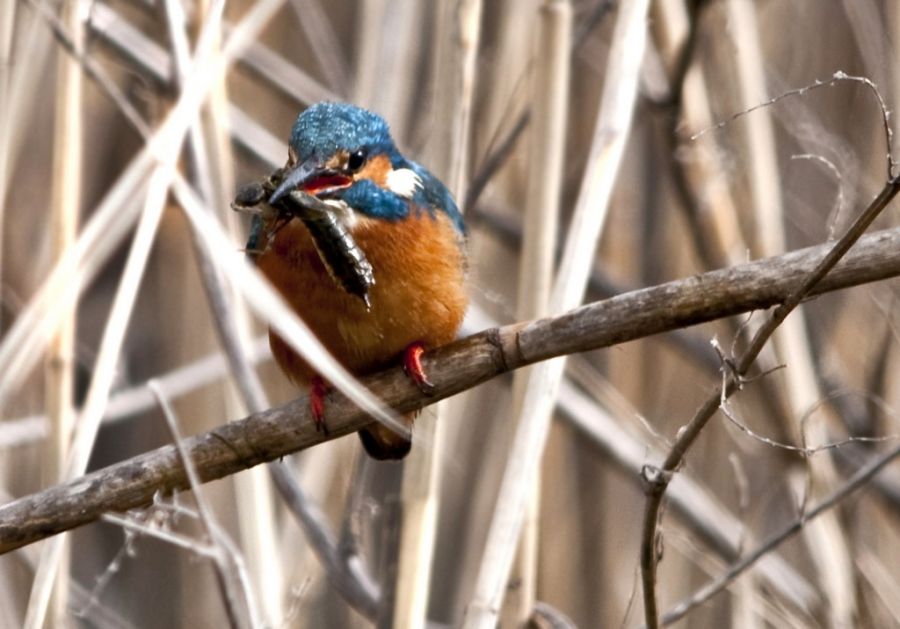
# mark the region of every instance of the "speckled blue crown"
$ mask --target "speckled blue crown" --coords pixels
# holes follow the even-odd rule
[[[391,154],[396,152],[387,123],[380,116],[362,108],[345,103],[322,102],[313,105],[300,114],[292,128],[290,143],[302,163],[313,156],[323,161],[339,150],[353,151],[364,146],[375,152]]]

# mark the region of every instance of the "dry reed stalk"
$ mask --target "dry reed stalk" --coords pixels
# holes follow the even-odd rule
[[[441,464],[444,459],[445,427],[451,419],[448,415],[449,406],[440,405],[441,411],[421,414],[417,421],[417,437],[422,433],[430,437],[431,444],[417,447],[414,443],[412,451],[404,463],[401,493],[401,530],[392,626],[398,629],[407,628],[424,629],[427,623],[428,604],[431,587],[432,567],[438,520],[439,494],[441,479]]]
[[[535,63],[534,32],[542,0],[503,0],[494,3],[493,12],[498,18],[496,41],[482,60],[484,81],[489,83],[490,89],[486,91],[482,114],[477,121],[473,147],[475,155],[486,155],[492,150],[500,130],[509,128],[513,113],[519,111],[529,98],[528,88],[530,67]],[[491,178],[494,185],[510,192],[514,201],[519,201],[513,187],[522,184],[526,160],[512,154],[507,160],[515,167],[502,169]],[[505,182],[504,175],[514,175]]]
[[[154,40],[132,25],[126,16],[103,3],[93,5],[88,23],[94,34],[114,47],[121,56],[132,61],[159,81],[169,83],[173,80],[171,60],[167,51]],[[322,100],[340,100],[339,96],[326,88],[304,71],[287,61],[284,57],[258,41],[249,41],[239,53],[238,62],[248,70],[258,75],[270,86],[301,103],[310,103]],[[226,22],[225,29],[228,35],[235,26]]]
[[[213,353],[152,378],[170,399],[187,395],[201,388],[222,380],[228,373],[226,360],[222,353]],[[154,397],[147,386],[147,381],[112,393],[103,416],[104,425],[131,419],[155,406]],[[12,448],[44,439],[48,433],[48,419],[46,415],[33,415],[3,421],[0,425],[0,448]],[[271,360],[267,336],[261,336],[252,341],[247,357],[250,362],[256,364]]]
[[[854,563],[862,578],[866,580],[877,595],[890,618],[891,625],[900,626],[900,587],[897,582],[895,573],[890,570],[882,559],[870,550],[864,549],[855,556]]]
[[[234,480],[236,507],[242,546],[248,563],[248,569],[257,599],[261,602],[262,614],[266,624],[271,626],[283,621],[286,616],[287,584],[281,561],[281,550],[277,542],[279,539],[270,469],[258,466],[244,474],[235,475]],[[234,411],[243,406],[234,390],[229,386],[228,406]]]
[[[441,176],[456,199],[464,198],[461,194],[468,186],[477,51],[481,33],[482,0],[462,0],[455,2],[446,0],[437,4],[436,12],[440,19],[435,27],[440,31],[436,56],[440,64],[436,72],[438,87],[435,92],[437,102],[435,126],[448,134],[446,144],[438,134],[433,135],[435,150],[445,153],[436,161],[436,172]]]
[[[284,474],[284,470],[258,468],[234,477],[236,506],[242,547],[245,551],[257,599],[261,601],[263,616],[267,625],[276,625],[286,617],[287,587],[279,559],[280,553],[276,543],[278,539],[272,481],[272,475]],[[209,167],[205,199],[236,241],[242,240],[242,226],[238,216],[228,207],[235,187],[233,170],[234,158],[230,136],[231,126],[229,101],[226,77],[222,75],[211,87],[207,106],[194,123],[202,142],[199,154]],[[253,376],[246,359],[253,331],[249,313],[244,302],[233,291],[228,296],[221,277],[214,269],[205,269],[203,273],[208,298],[211,302],[217,299],[211,292],[220,292],[218,299],[228,303],[223,313],[221,305],[212,308],[217,311],[217,328],[221,337],[223,327],[228,326],[235,338],[230,341],[240,345],[241,367],[235,366],[235,357],[230,359],[233,380]],[[240,417],[247,411],[269,406],[260,383],[235,384],[232,379],[226,388],[225,406],[229,417]],[[199,2],[200,16],[209,12],[209,2]],[[214,46],[221,47],[221,32],[215,34]],[[226,348],[226,356],[238,350]],[[259,392],[254,394],[247,391],[248,386]],[[219,320],[230,317],[231,323]],[[223,345],[229,342],[219,338]]]
[[[136,221],[139,212],[133,201],[136,189],[142,186],[154,161],[166,162],[173,145],[180,142],[212,79],[223,73],[271,17],[283,0],[267,0],[254,5],[233,33],[221,58],[216,59],[209,71],[192,73],[196,78],[189,82],[189,89],[182,93],[174,108],[108,192],[81,232],[75,246],[54,267],[47,279],[17,319],[0,345],[0,363],[8,366],[0,375],[0,405],[11,394],[31,371],[58,323],[60,314],[74,302],[83,286],[90,282]],[[70,268],[78,268],[82,284],[64,283],[62,278]],[[35,3],[45,19],[52,20],[52,14],[43,4]],[[74,53],[87,62],[81,50]],[[105,78],[93,71],[94,78]],[[142,129],[142,122],[132,119]]]
[[[305,71],[292,64],[281,55],[259,42],[250,42],[239,61],[248,69],[257,74],[270,85],[290,98],[302,104],[311,104],[322,100],[335,101],[343,100],[341,94],[331,91]],[[232,122],[236,123],[232,116]],[[226,29],[230,32],[230,27]]]
[[[720,151],[711,135],[707,134],[696,140],[698,145],[687,168],[694,173],[694,180],[702,183],[700,195],[701,220],[710,225],[709,232],[715,239],[717,248],[731,265],[737,264],[746,259],[748,248],[742,234],[738,220],[738,209],[727,182],[728,178],[722,167]],[[708,89],[704,72],[698,65],[686,74],[683,92],[683,110],[688,131],[696,133],[715,124],[710,107]]]
[[[562,189],[562,174],[566,156],[565,147],[567,114],[569,103],[569,70],[572,45],[572,9],[568,0],[547,0],[539,9],[534,44],[534,74],[531,80],[531,102],[530,153],[527,196],[523,222],[523,234],[520,258],[517,319],[526,320],[546,316],[551,310],[549,299],[552,286]],[[536,598],[538,570],[537,563],[541,484],[540,471],[536,470],[522,535],[510,578],[518,587],[509,588],[500,622],[502,627],[519,627],[527,623],[532,614]],[[513,384],[513,407],[517,416],[521,415],[527,386],[531,373],[531,368],[515,372]]]
[[[174,86],[180,91],[184,89],[193,62],[187,30],[188,26],[185,10],[180,0],[164,0],[163,5],[168,37],[171,47],[171,57],[174,74]],[[202,196],[209,205],[214,205],[209,158],[199,119],[193,119],[188,130],[188,148],[193,175]]]
[[[426,624],[438,514],[446,424],[451,420],[451,407],[443,402],[436,407],[435,417],[418,423],[413,450],[404,466],[401,494],[401,527],[396,585],[393,597],[384,597],[394,604],[390,626],[397,628],[423,628]],[[449,94],[455,107],[449,120],[439,120],[437,124],[447,123],[452,132],[449,145],[442,146],[433,141],[430,148],[433,152],[443,152],[449,163],[442,175],[455,199],[462,199],[468,184],[468,158],[471,148],[477,48],[481,29],[481,0],[466,0],[448,12],[438,9],[437,16],[450,19],[436,27],[455,38],[450,46],[450,55],[453,60],[453,72],[435,79],[451,86]]]
[[[692,149],[690,157],[675,167],[685,169],[698,192],[696,208],[699,222],[704,228],[704,234],[711,242],[709,246],[730,264],[736,264],[746,259],[747,248],[740,230],[737,209],[727,184],[728,178],[724,170],[714,136],[707,134],[687,145]],[[685,135],[697,133],[714,125],[704,71],[701,64],[691,64],[678,68],[679,63],[688,64],[690,59],[680,59],[680,55],[691,54],[692,50],[682,49],[690,44],[690,37],[697,38],[688,29],[699,30],[700,24],[689,22],[688,7],[681,0],[677,2],[660,2],[654,6],[659,18],[654,25],[662,41],[661,48],[674,59],[666,64],[684,72],[682,85],[671,84],[669,88],[669,98],[678,101],[673,103],[686,124]],[[671,120],[672,125],[678,125],[680,120]],[[701,14],[696,10],[695,21]]]
[[[746,119],[747,167],[756,232],[755,237],[756,250],[763,256],[778,255],[786,250],[784,205],[781,194],[783,186],[779,173],[774,129],[770,113],[764,109]],[[832,623],[836,626],[852,626],[856,611],[855,590],[850,550],[837,516],[831,512],[804,531],[811,555],[815,560],[825,590]],[[815,379],[814,360],[801,307],[795,315],[787,319],[773,336],[773,346],[780,361],[788,366],[784,373],[791,416],[798,419],[805,416],[823,397]],[[727,4],[736,48],[741,52],[736,57],[736,72],[742,109],[748,109],[769,99],[764,73],[756,5],[746,0],[730,0]],[[836,485],[839,477],[830,458],[823,456],[808,458],[808,469],[813,487],[813,497],[820,496]],[[799,425],[790,426],[797,443],[821,443],[828,439],[825,423],[820,416]]]
[[[889,39],[894,42],[898,41],[897,37],[900,36],[900,6],[896,3],[888,3],[886,10],[886,21],[889,29]],[[888,83],[888,86],[891,91],[890,97],[890,101],[894,106],[894,110],[898,109],[896,104],[900,103],[900,82],[894,76],[894,80]],[[896,116],[892,116],[891,120],[893,132],[895,137],[900,136],[900,119]],[[894,45],[891,60],[896,64],[900,59],[900,48]]]
[[[118,355],[157,226],[162,215],[170,183],[176,175],[175,167],[184,135],[190,125],[192,109],[198,107],[211,79],[220,74],[248,34],[251,25],[260,28],[277,3],[262,3],[245,20],[245,28],[232,36],[227,53],[218,58],[212,54],[212,42],[225,4],[219,1],[210,12],[198,41],[197,54],[189,89],[183,92],[164,128],[169,131],[167,152],[162,146],[147,146],[162,155],[150,178],[149,190],[134,243],[108,321],[85,406],[80,415],[66,472],[70,478],[83,473],[107,402]],[[43,624],[52,581],[55,577],[65,538],[61,536],[44,547],[32,590],[32,596],[26,616],[26,627],[38,627]],[[149,142],[158,141],[156,136]]]
[[[322,73],[330,83],[330,89],[337,94],[347,94],[350,84],[350,72],[344,57],[344,49],[333,28],[328,15],[320,4],[320,0],[291,0],[291,6],[296,14],[297,20],[307,39],[316,61]]]
[[[224,531],[215,519],[202,490],[200,480],[192,461],[185,448],[174,411],[160,389],[152,382],[148,385],[156,397],[162,410],[181,463],[184,468],[196,504],[198,517],[208,539],[223,599],[232,627],[250,627],[255,629],[262,626],[242,557]]]
[[[170,164],[156,167],[149,183],[147,198],[117,293],[107,322],[84,407],[79,415],[63,477],[73,479],[85,471],[117,368],[119,354],[149,254],[165,205],[169,182],[174,170],[174,164],[178,151],[174,151]],[[27,628],[38,629],[43,626],[52,585],[64,552],[65,536],[60,536],[44,546],[35,578],[25,623]]]
[[[355,103],[371,107],[380,96],[386,76],[380,75],[381,52],[383,48],[382,43],[382,27],[384,23],[387,6],[387,0],[362,0],[359,7],[359,19],[356,25],[355,37],[357,41],[357,48],[355,62],[355,74],[352,86],[352,98]],[[388,123],[394,123],[392,119],[388,118]],[[388,86],[393,83],[388,81]]]
[[[54,332],[63,312],[74,304],[82,287],[93,279],[118,245],[125,237],[137,217],[138,210],[132,196],[143,184],[143,179],[152,162],[150,151],[145,151],[135,157],[84,226],[75,245],[53,268],[44,282],[11,327],[0,344],[0,362],[8,367],[0,375],[0,404],[5,403],[18,388],[44,351],[49,338]],[[82,282],[77,284],[64,281],[72,268],[77,268]]]
[[[4,251],[3,242],[6,234],[4,218],[5,214],[7,190],[10,177],[9,170],[11,145],[10,138],[11,83],[14,27],[16,22],[16,2],[5,2],[0,8],[0,282],[4,279],[3,255]],[[3,323],[2,309],[0,309],[0,327]]]
[[[591,149],[551,299],[553,310],[559,312],[577,305],[583,297],[596,246],[604,223],[613,187],[629,133],[637,94],[638,78],[646,42],[646,20],[649,3],[645,0],[634,0],[620,5]],[[522,525],[528,496],[533,486],[533,474],[539,465],[548,433],[552,409],[566,361],[562,358],[543,363],[534,369],[523,404],[524,413],[512,444],[490,528],[473,598],[467,610],[463,627],[487,629],[495,625]]]
[[[5,228],[7,200],[13,180],[14,170],[25,148],[40,92],[37,87],[44,74],[34,68],[45,68],[52,41],[38,16],[28,11],[16,13],[17,2],[5,2],[0,9],[0,93],[0,279],[5,283],[3,260],[4,253],[3,240],[7,233]],[[26,59],[28,63],[13,62]]]
[[[58,53],[53,164],[52,205],[50,221],[50,237],[54,261],[61,259],[67,250],[74,245],[81,202],[83,133],[82,72],[78,63],[61,49]],[[49,438],[45,443],[42,465],[45,484],[53,484],[60,481],[67,458],[74,417],[74,380],[76,323],[77,309],[74,304],[64,315],[56,334],[49,344],[44,364],[45,408],[50,424]],[[60,566],[51,596],[47,626],[64,627],[68,625],[67,616],[70,561],[70,550],[65,543],[62,550]],[[84,2],[72,2],[63,7],[63,20],[71,33],[76,46],[82,46],[84,39]],[[65,282],[79,283],[74,272]]]
[[[369,2],[362,4],[366,12],[358,25],[359,44],[356,57],[357,73],[353,93],[354,102],[370,108],[383,116],[390,125],[392,135],[401,147],[409,146],[410,132],[416,116],[410,115],[420,95],[420,77],[418,73],[423,41],[423,25],[427,7],[424,3]],[[384,33],[389,28],[390,37],[384,37]]]

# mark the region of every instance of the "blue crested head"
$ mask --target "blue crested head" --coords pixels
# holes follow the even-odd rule
[[[330,158],[339,151],[351,152],[364,149],[373,154],[379,153],[393,156],[398,153],[390,134],[389,126],[383,118],[376,114],[362,108],[344,103],[321,102],[311,106],[300,114],[291,130],[290,144],[300,163],[314,158],[324,161]]]
[[[342,202],[347,208],[374,218],[400,220],[408,216],[411,210],[426,211],[432,216],[437,212],[445,212],[459,231],[464,231],[461,215],[449,192],[441,182],[423,167],[403,157],[394,144],[388,125],[383,118],[367,110],[345,103],[322,102],[313,105],[300,114],[291,131],[289,169],[282,183],[269,200],[274,203],[294,189],[299,188],[320,198]]]

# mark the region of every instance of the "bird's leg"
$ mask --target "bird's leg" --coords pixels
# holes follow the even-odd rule
[[[404,369],[407,375],[420,390],[427,395],[433,395],[435,391],[435,386],[428,377],[421,362],[421,357],[425,350],[424,344],[420,341],[416,341],[407,346],[404,351],[403,360]]]
[[[324,398],[328,391],[328,386],[325,380],[320,376],[316,375],[311,379],[310,394],[310,408],[313,421],[317,431],[320,431],[327,436],[328,432],[324,415],[325,409]]]

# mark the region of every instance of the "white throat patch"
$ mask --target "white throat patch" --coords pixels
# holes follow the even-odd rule
[[[389,190],[400,196],[408,199],[413,196],[417,188],[421,188],[422,184],[421,178],[413,170],[404,168],[389,171],[386,178],[386,185]]]

